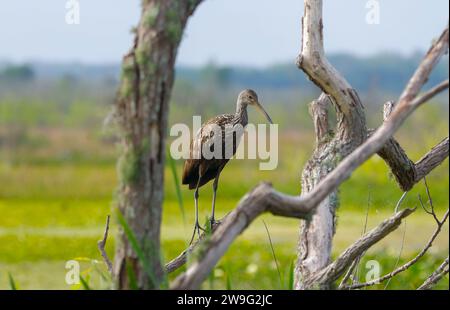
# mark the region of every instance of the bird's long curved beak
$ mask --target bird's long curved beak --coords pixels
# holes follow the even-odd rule
[[[268,114],[259,102],[257,102],[255,106],[256,106],[256,107],[266,118],[270,124],[273,124],[272,120]]]

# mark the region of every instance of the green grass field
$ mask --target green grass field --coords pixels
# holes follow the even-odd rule
[[[95,265],[105,272],[95,243],[101,238],[106,215],[110,214],[116,180],[114,165],[66,164],[25,164],[1,167],[0,232],[0,289],[9,288],[7,272],[11,272],[20,289],[71,289],[65,282],[65,261],[77,259],[83,262],[82,267],[86,274],[90,274],[91,285],[95,288],[106,287],[108,281],[100,282],[100,273],[92,271],[92,262],[84,262],[88,259],[100,261]],[[266,215],[257,220],[232,246],[216,268],[211,279],[204,284],[205,288],[226,288],[229,279],[235,289],[253,289],[288,288],[290,264],[295,258],[299,221]],[[382,162],[375,157],[354,174],[341,188],[342,194],[337,233],[333,253],[338,254],[361,234],[367,208],[369,208],[368,228],[373,227],[392,212],[401,193],[395,186]],[[255,163],[235,161],[226,169],[221,180],[217,202],[218,216],[222,216],[234,207],[241,196],[261,180],[271,180],[276,188],[292,194],[299,193],[298,178],[295,173],[282,175],[277,172],[261,172],[256,169]],[[403,232],[406,228],[406,238],[400,263],[412,257],[425,243],[434,228],[434,221],[420,209],[406,220],[406,224],[370,251],[364,259],[375,259],[379,261],[383,270],[388,271],[394,267],[401,247]],[[193,221],[193,193],[183,188],[183,197],[186,219],[184,223],[175,193],[171,173],[166,170],[167,187],[163,218],[162,241],[165,259],[170,259],[184,249],[190,235]],[[414,288],[448,255],[448,224],[442,235],[434,244],[432,249],[415,268],[404,273],[389,284],[389,288]],[[448,168],[446,164],[430,176],[429,182],[435,204],[441,216],[448,203],[448,176],[443,172]],[[201,190],[200,200],[201,216],[206,217],[210,211],[211,190],[208,186]],[[417,193],[424,195],[424,187],[420,184],[408,196],[403,207],[418,206]],[[282,275],[280,280],[262,220],[267,222]],[[113,233],[108,241],[108,252],[113,255]],[[448,277],[439,284],[439,288],[448,288]],[[118,224],[112,221],[112,230],[117,229]],[[281,166],[287,171],[296,168]],[[364,275],[364,260],[361,266]]]
[[[40,114],[11,112],[2,114],[4,126],[0,126],[0,141],[6,141],[0,151],[0,289],[10,289],[9,273],[19,289],[81,289],[81,285],[71,286],[65,283],[66,261],[75,259],[81,263],[82,273],[91,288],[106,288],[110,285],[96,242],[102,237],[106,216],[111,213],[117,181],[115,163],[117,152],[111,138],[103,133],[99,125],[106,111],[94,111],[98,118],[85,123],[90,110],[82,103],[83,109],[74,109],[74,117],[65,115],[60,125],[57,114],[49,113],[53,122],[38,125],[47,118]],[[203,288],[276,289],[289,288],[291,266],[296,257],[296,249],[300,221],[265,215],[256,220],[233,244],[204,284]],[[367,209],[369,230],[391,214],[402,193],[396,185],[383,161],[375,155],[354,173],[342,186],[337,231],[332,255],[337,255],[361,235]],[[313,140],[311,129],[296,130],[285,128],[280,122],[279,165],[275,171],[259,171],[257,161],[245,160],[232,160],[222,174],[217,199],[217,216],[221,217],[235,207],[240,198],[260,181],[269,180],[276,189],[294,195],[300,193],[300,179],[301,169],[311,152]],[[382,275],[418,253],[435,228],[434,220],[419,208],[399,229],[368,252],[361,263],[359,272],[361,280],[365,280],[367,260],[378,260]],[[193,192],[182,187],[183,208],[186,216],[184,221],[177,197],[171,171],[167,166],[162,233],[162,243],[165,261],[170,260],[183,250],[189,240],[194,219]],[[416,114],[397,135],[413,160],[417,160],[443,137],[438,133],[448,132],[448,123],[441,119],[430,125],[428,119],[439,116],[434,108],[430,108],[426,117]],[[387,289],[415,289],[448,255],[448,224],[431,249],[419,263],[390,282]],[[427,178],[437,211],[441,217],[448,207],[449,180],[447,160]],[[209,215],[212,193],[210,184],[200,190],[200,212],[202,219]],[[424,185],[420,182],[408,195],[402,207],[419,207],[417,195],[426,198]],[[114,251],[114,234],[119,224],[113,219],[107,247],[110,256]],[[267,223],[272,239],[280,273],[271,251],[263,220]],[[436,288],[449,289],[449,280],[447,275]],[[0,104],[3,112],[15,105]],[[181,175],[182,161],[177,161],[177,172]],[[405,242],[399,259],[404,231]],[[386,283],[371,288],[383,289]],[[181,270],[171,275],[170,279],[176,276]],[[82,119],[82,124],[73,120]]]

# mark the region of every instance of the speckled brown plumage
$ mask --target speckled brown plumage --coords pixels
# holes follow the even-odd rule
[[[236,107],[236,113],[220,115],[208,120],[194,136],[190,144],[190,158],[185,161],[182,176],[182,184],[188,185],[190,190],[195,188],[195,222],[194,232],[191,239],[191,244],[196,232],[199,234],[201,228],[198,222],[198,189],[214,178],[213,189],[212,214],[210,220],[212,228],[214,221],[214,214],[216,193],[220,174],[222,170],[236,151],[245,128],[248,123],[247,105],[253,105],[262,112],[270,123],[272,122],[269,116],[259,103],[257,94],[252,90],[248,89],[241,92],[238,97]],[[222,147],[222,154],[218,154],[214,153],[214,145],[220,145],[220,142]],[[210,150],[212,157],[205,158],[203,150]],[[214,129],[221,132],[221,137],[215,134]],[[229,153],[231,148],[232,154]]]
[[[222,150],[222,158],[205,159],[202,153],[199,159],[194,158],[194,138],[190,144],[190,158],[185,161],[182,178],[182,184],[185,184],[189,185],[189,189],[193,189],[196,187],[198,180],[200,170],[202,173],[202,178],[199,184],[199,188],[211,180],[216,177],[217,171],[225,166],[229,159],[225,158],[224,151],[225,153],[224,147]],[[212,124],[220,126],[222,130],[222,145],[226,144],[225,126],[228,124],[233,124],[236,115],[228,114],[223,114],[215,117],[209,120],[204,124],[195,138],[201,141],[202,146],[208,145],[208,140],[212,140],[211,132],[207,130],[208,126]],[[237,147],[237,136],[233,143],[233,155],[235,154]]]

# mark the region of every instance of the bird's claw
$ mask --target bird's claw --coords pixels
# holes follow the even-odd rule
[[[200,231],[201,231],[205,232],[206,230],[202,227],[200,226],[198,222],[196,222],[194,229],[189,245],[191,245],[191,243],[192,245],[196,232],[199,238],[200,238],[201,234]]]

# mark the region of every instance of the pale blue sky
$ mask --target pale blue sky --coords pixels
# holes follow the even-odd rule
[[[69,25],[65,23],[65,0],[43,0],[37,1],[13,0],[3,0],[0,9],[0,58],[17,62],[36,60],[56,62],[75,61],[91,63],[117,63],[131,44],[130,28],[138,21],[140,0],[80,0],[81,10],[81,25]],[[189,23],[179,53],[178,64],[199,65],[212,61],[221,64],[237,64],[251,66],[263,66],[280,62],[294,61],[300,44],[300,20],[303,10],[303,0],[205,0]],[[380,25],[367,25],[366,20],[366,0],[324,0],[325,43],[327,52],[352,52],[359,55],[367,55],[387,51],[409,54],[417,50],[425,50],[433,37],[437,36],[448,21],[449,0],[380,0]]]

